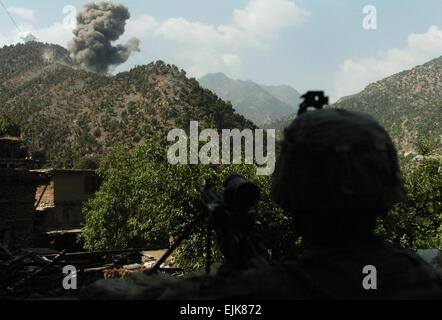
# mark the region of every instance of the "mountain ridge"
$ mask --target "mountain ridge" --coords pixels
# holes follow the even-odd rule
[[[198,82],[204,87],[212,91],[226,101],[230,101],[237,112],[258,125],[262,125],[280,117],[296,113],[300,102],[300,94],[290,86],[286,85],[264,85],[258,84],[250,80],[235,80],[228,77],[222,72],[208,74],[198,79]]]
[[[372,115],[389,133],[395,144],[399,154],[405,157],[414,157],[417,153],[416,141],[420,138],[426,138],[434,141],[436,154],[442,154],[442,130],[440,126],[442,119],[442,55],[414,68],[402,71],[368,85],[360,92],[340,99],[329,107],[365,112]],[[290,116],[277,119],[265,127],[277,129],[279,138],[282,134],[282,129],[290,123],[294,116]]]
[[[115,75],[104,75],[83,70],[72,65],[67,50],[59,46],[37,42],[28,43],[0,48],[0,112],[16,120],[21,126],[24,139],[31,152],[43,153],[48,166],[59,168],[72,168],[84,157],[100,158],[111,148],[120,143],[136,145],[154,137],[161,137],[166,144],[167,131],[175,127],[187,129],[191,120],[198,120],[201,127],[224,128],[255,128],[254,124],[235,112],[230,104],[225,102],[208,90],[201,87],[194,78],[187,78],[185,71],[161,61],[152,62]]]

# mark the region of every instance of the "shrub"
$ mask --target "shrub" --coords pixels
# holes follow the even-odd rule
[[[252,165],[170,165],[167,161],[166,149],[155,141],[150,141],[133,149],[122,145],[115,148],[103,159],[97,172],[104,180],[95,198],[89,200],[84,206],[85,226],[82,236],[87,250],[101,250],[134,247],[154,246],[163,239],[175,238],[180,235],[193,218],[201,212],[200,195],[194,186],[197,181],[214,186],[217,190],[221,190],[223,181],[230,173],[237,172],[258,185],[262,193],[261,199],[253,211],[258,223],[257,227],[267,246],[272,251],[274,259],[292,258],[296,253],[298,237],[291,231],[291,221],[269,198],[271,178],[267,176],[256,176],[256,167]],[[182,243],[178,251],[177,264],[188,270],[198,268],[204,264],[205,240],[205,225],[199,225],[192,236]],[[215,242],[214,243],[212,256],[215,261],[222,261],[222,256]]]

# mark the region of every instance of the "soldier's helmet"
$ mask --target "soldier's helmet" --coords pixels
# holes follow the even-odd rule
[[[311,215],[344,216],[350,219],[364,216],[381,215],[386,212],[396,203],[404,199],[404,191],[395,147],[387,132],[368,114],[337,109],[328,109],[306,112],[297,117],[285,131],[280,154],[274,170],[271,195],[273,199],[292,214],[301,213]]]

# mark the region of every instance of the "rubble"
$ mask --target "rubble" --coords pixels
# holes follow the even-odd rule
[[[152,269],[159,257],[166,251],[164,250],[129,249],[123,250],[113,250],[89,252],[73,252],[69,253],[64,250],[60,252],[45,248],[29,248],[20,250],[13,258],[0,256],[0,299],[26,299],[71,298],[76,299],[82,289],[100,279],[123,278],[132,274]],[[78,290],[67,290],[63,288],[63,278],[67,277],[63,272],[64,266],[74,266],[77,271]],[[181,270],[172,267],[168,264],[164,264],[160,267],[160,271],[173,274]]]
[[[123,268],[129,270],[134,270],[139,269],[143,266],[137,263],[133,263],[135,264],[125,265],[124,264]]]
[[[153,275],[148,272],[162,256],[166,250],[153,250],[137,249],[115,250],[88,252],[60,252],[46,248],[30,248],[21,250],[12,258],[0,258],[0,300],[6,299],[130,299],[143,297],[143,299],[155,299],[167,292],[169,296],[174,292],[164,291],[170,286],[178,288],[185,286],[198,285],[205,279],[205,271],[202,269],[189,275],[183,275],[180,269],[173,268],[172,261],[168,260],[162,264],[158,273]],[[63,267],[69,265],[76,266],[78,277],[78,290],[64,290],[62,284],[63,279],[66,275],[62,273]],[[442,279],[442,251],[437,249],[429,249],[416,252],[433,266],[439,273]],[[211,269],[211,276],[216,275],[220,265],[214,264]]]

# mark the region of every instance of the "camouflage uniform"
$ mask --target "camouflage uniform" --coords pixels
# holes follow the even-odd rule
[[[286,129],[281,152],[273,177],[272,196],[287,212],[293,215],[294,226],[311,246],[304,256],[291,267],[287,265],[288,270],[303,271],[320,290],[324,296],[340,298],[429,298],[442,297],[442,288],[440,280],[433,268],[414,253],[408,250],[396,248],[372,236],[377,217],[385,216],[394,203],[404,200],[405,196],[395,148],[387,132],[370,116],[363,113],[340,110],[322,110],[302,114]],[[378,282],[378,290],[365,290],[362,286],[362,268],[367,265],[376,266]]]
[[[377,218],[385,215],[394,203],[403,200],[405,196],[395,148],[386,131],[369,115],[341,110],[319,110],[305,113],[296,118],[286,130],[279,159],[274,173],[271,195],[293,217],[294,227],[302,236],[308,247],[298,261],[278,263],[261,269],[242,270],[226,275],[189,277],[179,281],[159,275],[150,278],[142,274],[134,275],[125,282],[101,283],[109,288],[119,288],[116,296],[97,285],[93,286],[89,296],[96,295],[109,298],[210,299],[238,298],[257,299],[433,299],[442,298],[442,283],[433,267],[409,250],[397,248],[373,237],[373,230]],[[364,266],[374,266],[376,270],[376,289],[364,289],[363,282],[367,274],[363,273]]]
[[[442,283],[434,268],[410,250],[397,248],[374,237],[373,232],[377,218],[385,215],[394,204],[404,199],[405,195],[395,148],[387,132],[370,116],[363,113],[329,109],[304,113],[295,119],[285,131],[280,154],[273,177],[271,195],[293,217],[294,227],[302,236],[308,248],[297,261],[280,263],[263,270],[249,270],[230,277],[217,279],[218,285],[207,285],[203,291],[200,287],[185,290],[188,298],[229,297],[267,299],[427,299],[442,298]],[[363,274],[364,266],[374,266],[376,270],[376,289],[365,289],[362,282],[368,274]],[[164,297],[171,298],[179,296],[169,291]]]

